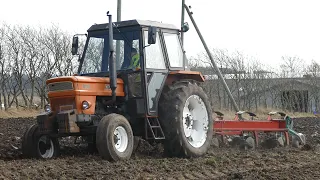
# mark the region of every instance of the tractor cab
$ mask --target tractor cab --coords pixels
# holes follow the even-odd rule
[[[130,105],[134,105],[135,108],[128,109],[130,116],[143,116],[146,114],[150,116],[157,116],[157,101],[160,97],[161,90],[165,84],[171,83],[174,79],[172,78],[168,79],[167,77],[174,73],[183,75],[186,68],[186,64],[184,60],[184,55],[179,36],[179,29],[169,24],[165,24],[152,21],[134,20],[115,22],[113,24],[112,35],[109,34],[109,24],[101,24],[93,25],[89,28],[86,42],[84,48],[83,53],[79,59],[80,63],[77,76],[109,77],[112,70],[110,60],[115,59],[116,77],[124,81],[124,90],[126,99]],[[73,44],[72,53],[77,55],[78,43],[77,35],[73,39]],[[196,79],[203,79],[199,74]],[[116,54],[117,49],[119,53],[118,57]]]

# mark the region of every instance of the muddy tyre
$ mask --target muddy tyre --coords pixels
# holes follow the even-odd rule
[[[47,135],[40,135],[39,132],[38,126],[39,125],[35,124],[30,126],[24,134],[22,141],[22,153],[25,157],[30,158],[46,159],[53,158],[59,156],[60,150],[59,142],[57,138],[51,137]]]
[[[173,157],[199,157],[204,155],[210,147],[213,134],[213,127],[212,109],[207,96],[201,87],[194,83],[188,82],[179,82],[165,88],[159,102],[159,119],[165,135],[164,146],[164,152],[166,156]]]
[[[110,114],[104,117],[103,117],[99,124],[97,128],[96,137],[96,143],[98,151],[101,157],[110,161],[117,161],[129,159],[132,155],[134,142],[133,133],[130,125],[128,121],[124,116],[117,114]]]

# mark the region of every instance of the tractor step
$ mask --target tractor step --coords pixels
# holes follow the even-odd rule
[[[146,139],[154,139],[156,140],[165,139],[165,137],[162,129],[158,119],[157,117],[147,117],[145,118],[146,134]]]

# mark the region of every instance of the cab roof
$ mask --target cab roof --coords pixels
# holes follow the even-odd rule
[[[144,27],[148,27],[152,26],[165,29],[179,30],[177,27],[171,24],[167,24],[155,21],[145,20],[138,20],[134,19],[136,20],[130,20],[118,22],[113,22],[118,28],[125,27],[130,27],[137,26]],[[108,28],[108,24],[110,23],[105,23],[103,24],[95,24],[91,26],[88,30],[88,32],[91,31],[103,30],[107,30]]]

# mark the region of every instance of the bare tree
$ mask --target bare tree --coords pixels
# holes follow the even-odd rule
[[[6,78],[5,71],[6,64],[5,59],[5,53],[6,49],[4,41],[5,41],[5,34],[4,36],[5,30],[4,26],[1,26],[0,29],[0,72],[1,70],[0,75],[1,92],[0,95],[0,103],[1,107],[0,107],[2,110],[2,104],[4,104],[5,111],[7,108],[7,104],[6,97],[4,91],[5,93],[4,87],[5,89],[5,82]]]
[[[15,102],[17,108],[19,107],[19,103],[18,96],[21,95],[23,99],[23,101],[26,107],[28,103],[27,98],[25,92],[26,81],[24,81],[24,76],[26,64],[26,57],[22,55],[23,51],[23,44],[20,38],[19,37],[19,33],[22,28],[23,27],[17,26],[13,27],[6,27],[8,28],[8,32],[6,34],[7,40],[7,44],[11,50],[10,53],[9,57],[10,59],[11,75],[10,79],[14,78],[14,79],[16,83],[9,85],[11,86],[9,90],[12,96],[12,101],[10,102]],[[11,106],[11,103],[8,105]]]
[[[35,89],[37,93],[40,98],[40,103],[42,108],[47,101],[48,103],[47,91],[46,80],[52,77],[59,76],[67,76],[72,75],[76,73],[78,63],[76,58],[72,57],[71,52],[71,44],[72,36],[66,32],[63,32],[57,25],[53,25],[49,28],[43,29],[39,28],[38,36],[36,38],[39,43],[38,51],[39,61],[42,68],[38,70],[36,83]],[[83,41],[81,45],[83,47]]]
[[[304,64],[302,59],[296,56],[290,57],[292,56],[282,56],[282,64],[280,65],[281,69],[281,76],[286,78],[301,77],[302,72],[304,68]]]
[[[307,73],[311,75],[313,77],[320,77],[320,64],[317,62],[313,60],[312,60],[311,64],[307,67]]]

